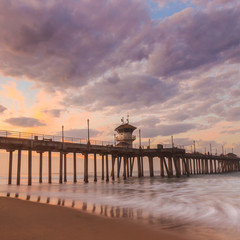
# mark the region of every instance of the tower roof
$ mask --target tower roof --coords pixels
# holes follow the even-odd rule
[[[119,126],[114,130],[117,131],[121,129],[132,129],[133,131],[137,128],[127,123],[126,123],[124,124],[123,124]]]

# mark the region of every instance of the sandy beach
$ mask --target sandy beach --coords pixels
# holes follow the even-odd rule
[[[63,207],[31,202],[17,199],[0,197],[0,226],[1,240],[16,240],[14,239],[28,240],[32,239],[37,240],[49,239],[53,240],[70,239],[99,240],[106,240],[111,239],[118,240],[123,239],[128,240],[135,240],[133,239],[144,240],[149,239],[153,240],[157,239],[180,240],[186,239],[167,232],[155,232],[143,226],[121,219],[110,219],[82,212],[78,210]]]

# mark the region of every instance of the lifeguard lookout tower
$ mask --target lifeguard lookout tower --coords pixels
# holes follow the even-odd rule
[[[123,123],[114,130],[117,131],[118,134],[115,139],[116,139],[117,143],[116,147],[125,147],[132,148],[132,144],[133,142],[136,138],[136,136],[132,135],[134,130],[137,128],[129,124],[129,120],[128,118],[125,124],[124,119],[123,117],[121,120],[122,122]]]

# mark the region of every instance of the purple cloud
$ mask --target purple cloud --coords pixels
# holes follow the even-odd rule
[[[60,117],[61,113],[65,110],[61,109],[49,109],[51,110],[46,110],[43,112],[48,113],[52,116],[58,118],[56,117]]]
[[[151,47],[148,35],[152,27],[150,18],[143,4],[133,0],[112,1],[104,0],[92,1],[58,0],[54,0],[50,3],[46,0],[41,1],[41,4],[36,3],[32,4],[26,1],[10,2],[6,0],[0,1],[0,32],[0,47],[1,45],[0,57],[5,60],[0,65],[1,70],[4,74],[12,76],[23,76],[35,81],[51,84],[55,87],[65,87],[82,86],[88,81],[128,62],[139,61],[148,57]]]
[[[209,68],[213,66],[227,61],[232,62],[239,62],[240,36],[238,33],[240,32],[240,25],[238,24],[240,20],[240,12],[239,8],[227,8],[229,9],[214,10],[207,12],[195,11],[192,9],[186,9],[179,13],[174,15],[163,22],[159,25],[158,36],[159,40],[148,62],[150,72],[159,76],[168,76],[180,73],[184,71],[190,71],[202,67]]]
[[[0,113],[4,112],[4,111],[8,109],[2,105],[0,105]]]
[[[129,109],[149,106],[163,102],[164,102],[173,96],[177,94],[178,90],[178,85],[170,82],[165,82],[153,77],[149,76],[132,75],[121,78],[121,80],[118,75],[108,78],[96,83],[96,84],[87,86],[82,93],[66,97],[64,103],[68,105],[75,105],[82,106],[89,109],[96,110],[101,109],[107,106],[112,106],[122,108],[127,108]]]
[[[17,118],[10,118],[5,120],[5,122],[15,126],[24,127],[34,127],[42,126],[46,125],[38,120],[39,119],[33,118],[23,117],[19,117]]]
[[[65,130],[64,132],[64,136],[67,137],[82,138],[86,139],[87,137],[87,129],[68,129],[70,130]],[[95,137],[101,133],[102,132],[95,129],[90,129],[90,137]],[[58,132],[57,135],[61,135],[62,133],[63,132]]]

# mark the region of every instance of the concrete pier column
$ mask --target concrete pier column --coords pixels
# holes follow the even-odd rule
[[[28,150],[28,184],[29,186],[32,185],[32,150]]]
[[[102,155],[102,180],[104,180],[104,155]]]
[[[135,158],[136,157],[132,157],[132,160],[130,166],[130,177],[132,177],[134,164]]]
[[[144,177],[144,170],[143,157],[141,155],[141,176]]]
[[[60,152],[60,160],[59,164],[60,162],[59,167],[59,183],[62,184],[63,182],[63,154],[64,153]]]
[[[217,169],[216,160],[214,160],[214,173],[217,173]]]
[[[64,152],[64,182],[67,182],[67,154],[68,153]]]
[[[120,175],[121,161],[122,157],[118,157],[118,159],[117,157],[118,160],[117,164],[118,162],[117,167],[117,177],[118,179]]]
[[[185,170],[186,173],[189,178],[190,172],[189,167],[189,163],[188,158],[184,158],[183,156],[182,160],[184,164]]]
[[[138,176],[140,179],[141,175],[141,161],[140,156],[137,156],[137,160],[138,172]]]
[[[210,172],[212,175],[213,171],[213,162],[212,161],[214,160],[210,159]]]
[[[191,174],[193,174],[192,162],[192,158],[190,158],[188,159],[189,163],[189,168],[191,169],[189,169]]]
[[[8,184],[11,185],[12,183],[12,167],[13,153],[14,150],[9,150],[9,169],[8,180]]]
[[[127,176],[129,179],[130,174],[129,173],[130,168],[129,170],[129,159],[131,158],[127,157]]]
[[[193,174],[195,175],[196,174],[195,163],[195,159],[193,157],[192,161],[193,159]]]
[[[168,170],[171,176],[173,176],[173,171],[172,162],[172,158],[170,157],[168,157]]]
[[[124,180],[126,180],[126,175],[127,177],[126,172],[126,166],[127,162],[126,164],[127,158],[128,157],[124,156],[124,160],[123,164],[124,162],[123,166],[124,164],[123,173]]]
[[[21,149],[18,149],[18,157],[17,172],[17,185],[20,185],[20,181],[21,167]]]
[[[76,152],[74,152],[73,155],[73,170],[74,174],[73,181],[75,184],[77,181],[77,174],[76,159]]]
[[[112,180],[115,180],[115,174],[114,170],[115,160],[115,156],[112,155]]]
[[[52,160],[51,151],[49,151],[48,154],[48,183],[51,183],[52,181],[52,169],[51,171],[52,165]]]
[[[43,152],[39,152],[39,183],[42,183],[42,166],[43,156]]]
[[[163,157],[160,157],[160,173],[161,177],[164,177],[164,168]]]
[[[106,182],[109,182],[109,172],[108,159],[108,154],[106,154]]]
[[[201,174],[201,161],[202,160],[198,159],[198,174]]]
[[[205,174],[208,174],[208,159],[205,159]]]
[[[205,173],[204,168],[205,170],[205,163],[204,165],[205,162],[203,158],[201,160],[202,163],[201,166],[202,164],[201,169],[201,173],[204,174]]]
[[[174,156],[173,155],[173,160],[175,168],[176,176],[179,177],[180,177],[178,165],[177,160],[178,159]]]
[[[97,159],[96,154],[95,152],[94,154],[94,182],[97,182],[97,162],[95,161],[97,161],[96,157]]]
[[[150,177],[153,177],[154,176],[153,163],[153,159],[150,155],[149,157],[149,169]]]
[[[84,153],[84,182],[87,183],[88,183],[88,153]]]
[[[163,156],[163,161],[167,174],[169,179],[171,176],[171,174],[168,168],[165,158]]]

